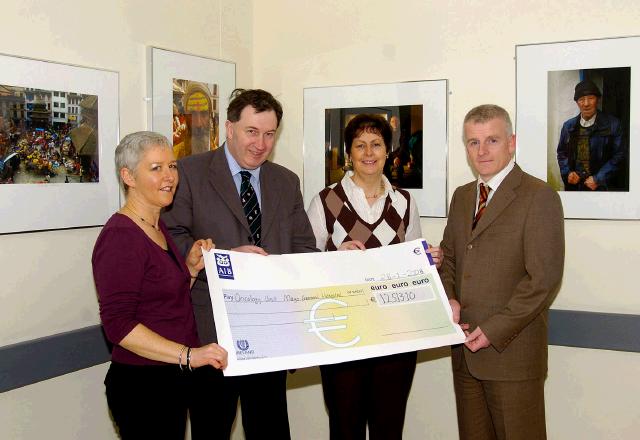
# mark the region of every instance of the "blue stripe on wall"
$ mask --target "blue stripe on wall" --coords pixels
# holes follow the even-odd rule
[[[7,346],[0,347],[0,393],[13,389],[45,380],[110,361],[110,349],[100,325],[88,327],[32,340]]]
[[[110,360],[110,347],[99,324],[89,327],[7,346],[0,347],[0,393],[104,363]],[[554,345],[596,349],[640,352],[640,315],[600,313],[579,311],[557,310],[549,310],[549,344]]]

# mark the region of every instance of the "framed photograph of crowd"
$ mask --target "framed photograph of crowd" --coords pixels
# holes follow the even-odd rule
[[[566,218],[591,219],[640,219],[640,176],[634,171],[640,169],[640,156],[633,148],[640,148],[640,125],[637,102],[640,98],[640,62],[632,55],[640,49],[640,37],[617,38],[516,46],[517,74],[516,161],[527,171],[549,183],[560,194]]]
[[[228,62],[151,47],[148,54],[149,66],[148,94],[152,97],[149,126],[152,130],[164,134],[173,144],[174,152],[177,159],[194,154],[216,149],[224,142],[224,132],[223,127],[230,95],[235,87],[235,63]]]
[[[344,129],[350,120],[360,114],[375,114],[387,120],[392,130],[391,145],[387,147],[388,155],[383,172],[393,185],[407,190],[415,197],[421,217],[446,217],[447,206],[447,80],[442,80],[395,83],[343,86],[304,88],[304,196],[306,205],[322,189],[341,180],[350,167],[349,159],[344,143]]]
[[[0,233],[55,229],[102,225],[119,206],[119,189],[113,161],[114,151],[119,139],[118,130],[118,73],[114,72],[5,55],[0,55],[0,170]]]

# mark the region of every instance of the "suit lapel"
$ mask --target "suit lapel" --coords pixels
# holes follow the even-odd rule
[[[250,234],[250,230],[243,210],[237,190],[234,183],[224,151],[222,146],[213,154],[210,166],[209,182],[239,222]]]
[[[171,236],[167,229],[165,225],[163,225],[162,228],[163,235],[165,236],[168,248],[174,256],[179,266],[181,271],[186,275],[190,276],[188,268],[186,265],[186,261],[181,261],[180,256],[181,254],[178,249],[174,241],[175,240],[170,239]],[[183,259],[186,260],[187,256],[186,254]],[[187,255],[189,251],[188,249]]]
[[[275,219],[278,208],[280,202],[280,198],[278,193],[277,180],[271,175],[272,168],[270,162],[264,162],[260,171],[261,208],[262,224],[262,236],[266,237]]]
[[[473,239],[483,232],[489,225],[498,218],[507,206],[515,199],[516,195],[514,189],[521,184],[522,173],[521,169],[516,165],[514,169],[509,173],[500,185],[490,202],[487,206],[484,213],[478,222],[475,229],[472,231],[471,238]]]

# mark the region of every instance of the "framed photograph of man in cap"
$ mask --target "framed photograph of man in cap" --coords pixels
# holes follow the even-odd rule
[[[632,171],[640,169],[640,156],[633,151],[640,140],[640,127],[637,102],[640,98],[640,62],[629,55],[640,50],[640,37],[620,38],[516,46],[517,74],[517,139],[516,160],[523,168],[549,183],[561,196],[566,218],[603,219],[640,219],[640,176]]]
[[[587,69],[548,72],[548,144],[547,157],[548,161],[547,180],[557,191],[629,191],[629,162],[628,164],[630,67],[617,68]]]

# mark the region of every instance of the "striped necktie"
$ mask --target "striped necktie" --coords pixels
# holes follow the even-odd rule
[[[487,201],[490,188],[481,183],[479,185],[479,192],[480,194],[479,199],[478,208],[473,221],[472,225],[472,229],[475,229],[476,225],[483,214],[486,208]]]
[[[242,171],[240,172],[242,179],[240,190],[240,196],[244,212],[250,229],[254,246],[261,246],[261,214],[257,196],[253,187],[250,182],[251,174],[247,171]]]

